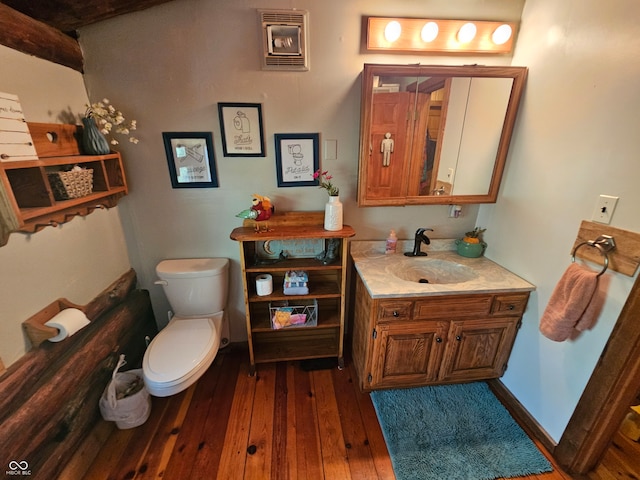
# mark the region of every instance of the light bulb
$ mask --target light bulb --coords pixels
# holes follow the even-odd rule
[[[423,27],[421,31],[421,38],[424,42],[428,43],[433,41],[437,37],[439,30],[437,23],[433,22],[427,22]]]
[[[390,42],[394,42],[401,36],[402,28],[399,22],[394,20],[388,23],[385,28],[384,33],[385,39]]]
[[[457,36],[459,42],[463,43],[467,43],[474,39],[477,31],[475,24],[471,23],[465,23],[460,29]]]
[[[492,35],[492,41],[497,45],[501,45],[507,42],[511,37],[512,33],[512,29],[508,24],[503,24],[494,31]]]

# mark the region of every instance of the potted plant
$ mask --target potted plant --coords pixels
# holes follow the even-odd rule
[[[337,231],[343,229],[343,205],[340,200],[339,195],[339,188],[330,181],[334,177],[327,172],[329,171],[321,171],[319,168],[313,175],[314,180],[319,180],[319,188],[326,190],[329,195],[329,200],[325,205],[324,229],[330,231]]]
[[[487,245],[482,239],[482,233],[487,230],[477,227],[472,231],[466,232],[462,239],[457,239],[455,242],[457,246],[457,252],[462,256],[473,258],[482,256],[487,246]]]
[[[131,130],[136,130],[137,126],[136,120],[127,121],[121,111],[117,110],[109,101],[106,97],[101,101],[87,106],[84,118],[82,120],[84,126],[83,130],[82,143],[85,154],[92,155],[102,155],[110,153],[110,148],[109,144],[114,145],[120,144],[113,136],[110,141],[105,137],[114,133],[118,133],[124,135],[130,135],[129,140],[131,143],[138,144],[138,139],[131,135]]]

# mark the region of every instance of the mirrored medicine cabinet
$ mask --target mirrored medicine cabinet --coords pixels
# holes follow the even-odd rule
[[[358,195],[358,206],[394,206],[428,204],[492,203],[496,200],[520,100],[527,74],[527,67],[393,65],[365,64],[363,73]]]

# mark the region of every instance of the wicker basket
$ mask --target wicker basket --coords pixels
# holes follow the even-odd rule
[[[54,196],[55,200],[65,200],[82,197],[91,194],[93,190],[93,169],[81,169],[83,170],[62,171],[58,172],[48,173],[49,180]]]

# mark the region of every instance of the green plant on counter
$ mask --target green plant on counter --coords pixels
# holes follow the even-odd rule
[[[479,227],[477,227],[473,230],[465,233],[465,235],[462,240],[468,243],[480,243],[482,240],[482,234],[487,230]]]

